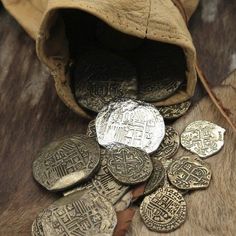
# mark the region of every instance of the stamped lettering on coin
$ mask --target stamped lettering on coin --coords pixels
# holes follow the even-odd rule
[[[199,158],[195,156],[183,156],[179,158],[174,159],[167,172],[170,182],[176,187],[180,189],[195,189],[204,188],[208,187],[210,182],[211,176],[211,172],[209,167],[208,164],[203,161]]]
[[[72,135],[53,142],[46,147],[42,149],[37,158],[33,164],[33,173],[36,180],[42,185],[49,190],[61,190],[84,180],[92,175],[97,168],[99,164],[100,158],[100,150],[98,145],[95,140],[84,135]]]
[[[127,99],[122,99],[115,102],[113,102],[104,107],[98,115],[96,119],[96,129],[98,141],[100,145],[107,146],[112,145],[118,143],[130,146],[139,148],[143,150],[148,153],[154,152],[159,146],[165,134],[165,125],[162,117],[158,111],[155,107],[149,104],[138,101]]]
[[[195,121],[188,125],[185,129],[181,135],[181,143],[183,147],[198,155],[203,158],[206,158],[218,152],[223,147],[224,143],[224,137],[225,129],[217,125],[207,121],[201,120],[197,121]]]
[[[150,195],[145,197],[140,207],[140,213],[143,220],[145,224],[150,230],[158,232],[168,232],[174,230],[184,223],[186,216],[187,211],[186,207],[186,203],[182,195],[176,190],[168,186],[166,187],[160,188],[154,193]]]

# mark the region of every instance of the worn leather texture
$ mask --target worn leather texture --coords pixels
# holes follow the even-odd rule
[[[36,47],[38,55],[41,61],[49,67],[55,80],[55,84],[58,94],[67,106],[77,113],[84,117],[90,118],[87,112],[76,103],[75,99],[70,86],[70,76],[68,72],[68,66],[70,62],[69,42],[65,32],[65,25],[60,15],[60,9],[75,9],[86,12],[95,16],[117,30],[121,32],[141,38],[145,38],[156,41],[176,45],[183,49],[186,61],[186,75],[187,85],[185,91],[181,91],[163,101],[154,103],[154,105],[170,105],[185,101],[193,96],[196,84],[197,77],[195,68],[196,64],[196,51],[191,38],[186,22],[190,17],[198,4],[198,0],[137,0],[113,0],[112,2],[108,0],[76,0],[33,0],[29,1],[19,0],[2,0],[4,6],[36,41]]]

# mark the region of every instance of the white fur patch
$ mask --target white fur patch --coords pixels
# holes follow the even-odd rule
[[[201,2],[202,6],[202,10],[201,17],[203,21],[203,22],[210,23],[214,22],[215,19],[218,11],[218,6],[220,2],[220,0],[202,0]]]

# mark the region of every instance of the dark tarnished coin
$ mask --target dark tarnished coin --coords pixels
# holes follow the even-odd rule
[[[45,212],[43,211],[41,212],[40,212],[34,221],[32,225],[32,229],[31,234],[33,236],[43,236],[45,235],[43,229],[42,222],[41,222],[43,215]]]
[[[179,158],[174,160],[173,160],[167,172],[170,182],[176,187],[180,189],[192,189],[207,188],[209,185],[211,177],[211,172],[208,164],[203,161],[199,158],[195,156],[183,156]]]
[[[97,137],[99,144],[104,146],[115,145],[118,143],[130,146],[139,148],[143,150],[148,153],[154,152],[159,146],[164,137],[165,133],[165,126],[163,118],[155,107],[149,104],[129,99],[121,99],[115,102],[112,102],[103,108],[99,113],[96,119],[96,129]]]
[[[105,51],[94,51],[94,50],[81,57],[79,60],[75,70],[74,86],[75,92],[75,96],[78,103],[82,106],[93,111],[98,112],[102,109],[104,105],[117,98],[123,97],[132,98],[136,98],[137,89],[136,72],[135,68],[125,59],[117,56]]]
[[[124,184],[132,185],[133,184],[137,184],[146,181],[150,176],[152,172],[153,168],[153,166],[150,158],[148,154],[143,151],[136,148],[125,146],[121,146],[119,147],[110,149],[110,154],[107,161],[107,166],[109,171],[116,180]]]
[[[96,133],[95,120],[95,119],[89,122],[86,134],[88,137],[95,138],[97,137]]]
[[[202,158],[206,158],[218,152],[223,147],[224,143],[224,137],[225,129],[217,125],[207,121],[199,120],[200,121],[195,121],[188,125],[185,129],[181,135],[181,143],[183,147],[198,155]]]
[[[179,134],[178,133],[174,128],[170,126],[166,126],[165,130],[165,134],[164,138],[162,142],[158,148],[155,152],[151,154],[151,157],[156,158],[160,160],[164,160],[169,159],[174,156],[174,155],[178,150],[180,142]]]
[[[59,236],[63,235],[86,236],[90,235],[93,236],[101,234],[106,235],[112,235],[117,222],[116,214],[111,203],[98,193],[94,191],[88,191],[77,199],[72,201],[67,201],[67,203],[61,204],[56,204],[48,208],[47,212],[43,215],[42,220],[42,224],[45,236]],[[69,196],[64,198],[71,197]]]
[[[188,110],[191,104],[191,102],[190,101],[186,101],[178,104],[166,106],[157,107],[157,108],[164,119],[169,120],[176,119],[180,117],[185,114]]]
[[[73,185],[86,179],[90,177],[96,171],[99,164],[100,158],[100,150],[99,146],[95,140],[84,135],[70,135],[72,136],[65,137],[53,142],[41,150],[33,164],[33,174],[35,179],[43,186],[49,190],[61,190]]]
[[[144,195],[148,195],[155,191],[157,188],[164,184],[165,172],[165,171],[164,167],[160,161],[156,159],[152,159],[153,169],[152,173],[145,187],[144,194]]]
[[[145,224],[150,230],[158,232],[168,232],[174,230],[179,227],[183,224],[186,218],[187,210],[186,203],[182,195],[176,190],[170,187],[162,187],[164,188],[159,188],[156,192],[150,195],[145,197],[140,207],[140,213],[143,220]]]
[[[103,196],[113,204],[114,204],[119,200],[120,200],[123,195],[129,190],[129,186],[125,186],[114,180],[113,176],[109,173],[107,166],[107,161],[109,154],[110,156],[109,150],[108,150],[101,148],[101,167],[100,169],[90,181],[78,186],[72,190],[69,191],[63,194],[66,196],[70,194],[78,191],[89,190],[94,190],[96,191]]]

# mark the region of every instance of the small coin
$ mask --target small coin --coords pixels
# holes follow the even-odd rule
[[[181,135],[181,143],[183,147],[198,155],[199,156],[204,159],[220,151],[224,144],[224,137],[225,129],[217,125],[207,121],[199,120],[200,121],[195,121],[189,124],[185,129]]]
[[[96,119],[96,128],[97,138],[100,145],[104,146],[115,145],[118,143],[130,146],[139,148],[143,150],[148,153],[154,152],[159,146],[164,137],[165,133],[165,126],[163,118],[155,107],[149,104],[140,101],[136,101],[129,99],[121,99],[117,101],[112,102],[103,108],[99,113]]]
[[[52,236],[71,235],[78,236],[97,235],[102,234],[111,236],[117,223],[116,214],[111,203],[98,193],[94,191],[86,191],[83,195],[78,197],[77,200],[74,196],[73,200],[65,200],[63,204],[55,204],[48,208],[46,213],[42,216],[42,224],[45,236]],[[69,196],[63,198],[71,198],[70,194]]]
[[[96,35],[98,39],[102,44],[110,49],[120,51],[133,50],[141,46],[144,40],[133,36],[122,33],[119,31],[114,29],[106,24],[102,22],[99,22],[97,26]]]
[[[157,191],[150,195],[145,197],[140,207],[140,213],[143,220],[145,224],[150,230],[158,232],[168,232],[174,230],[179,227],[183,224],[186,218],[187,210],[186,203],[182,195],[175,189],[168,186],[164,187],[158,189]]]
[[[190,101],[187,101],[177,104],[166,106],[162,106],[157,108],[165,120],[169,120],[176,119],[184,115],[188,110],[191,104],[191,102]]]
[[[75,96],[78,103],[82,106],[93,111],[98,112],[101,110],[104,105],[117,98],[124,97],[132,98],[136,98],[137,88],[136,71],[134,67],[125,59],[117,56],[105,51],[94,50],[89,52],[85,55],[79,59],[78,64],[75,68],[74,84]]]
[[[75,188],[64,193],[64,197],[75,192],[80,191],[80,192],[86,190],[95,190],[113,204],[116,204],[123,196],[129,189],[129,186],[126,186],[116,181],[113,177],[109,172],[107,166],[107,160],[109,155],[109,150],[107,150],[103,148],[101,148],[101,168],[89,182],[85,182],[84,184],[80,184],[76,187]]]
[[[41,222],[43,215],[45,212],[43,211],[41,212],[40,212],[34,221],[32,225],[31,234],[33,236],[43,236],[45,235],[43,229],[42,222]]]
[[[144,194],[144,195],[148,195],[155,191],[156,189],[164,184],[165,172],[165,171],[164,167],[160,161],[156,159],[152,159],[153,169],[152,173],[145,187]]]
[[[89,122],[87,130],[86,135],[91,138],[96,138],[97,137],[95,123],[95,119]]]
[[[175,155],[175,154],[178,150],[180,142],[179,134],[178,133],[174,128],[170,126],[166,126],[165,131],[165,135],[163,140],[158,148],[155,152],[151,154],[151,158],[156,158],[159,160],[164,160],[169,159]]]
[[[97,169],[99,165],[100,159],[100,151],[99,146],[95,140],[84,135],[70,135],[72,136],[65,137],[53,142],[41,150],[37,158],[33,163],[33,174],[35,179],[43,186],[49,190],[62,190],[86,179],[92,176]]]
[[[172,184],[179,189],[192,189],[207,188],[209,185],[211,177],[211,172],[209,167],[208,164],[203,161],[199,158],[195,156],[182,156],[182,157],[175,159],[171,164],[167,172],[168,173],[168,177],[171,183]]]
[[[107,161],[107,166],[109,171],[114,178],[121,183],[131,185],[141,183],[147,180],[150,176],[152,172],[153,168],[153,166],[150,158],[148,154],[141,150],[136,148],[125,146],[121,146],[114,148],[110,149],[110,154]]]

